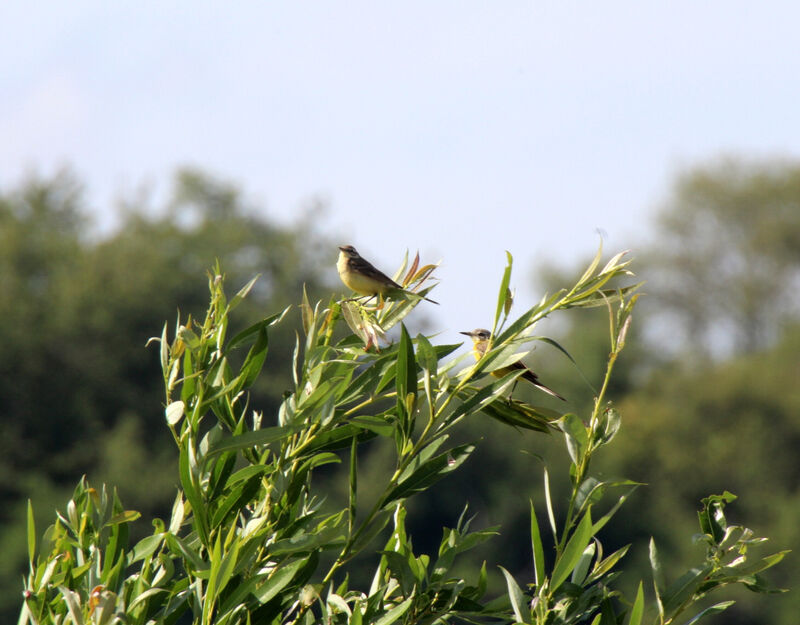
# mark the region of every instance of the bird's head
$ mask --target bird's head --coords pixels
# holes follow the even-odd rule
[[[351,245],[347,245],[345,246],[339,246],[339,250],[346,256],[349,258],[358,258],[359,255],[355,248]]]
[[[475,351],[476,355],[485,353],[486,350],[489,344],[489,340],[491,337],[491,333],[488,329],[478,328],[469,332],[465,331],[461,331],[460,333],[470,337],[473,342],[473,350]]]
[[[474,340],[472,341],[488,341],[491,335],[490,331],[482,328],[478,328],[468,332],[464,331],[459,332],[464,335],[468,336]]]

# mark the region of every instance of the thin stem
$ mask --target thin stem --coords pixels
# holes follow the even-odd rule
[[[557,554],[562,553],[569,536],[569,531],[574,524],[574,510],[579,488],[582,483],[587,472],[593,451],[593,447],[596,429],[599,423],[599,415],[611,377],[612,371],[620,350],[615,350],[610,353],[605,376],[600,391],[595,399],[594,406],[589,422],[588,443],[582,456],[576,466],[574,485],[570,498],[563,533],[557,548]]]

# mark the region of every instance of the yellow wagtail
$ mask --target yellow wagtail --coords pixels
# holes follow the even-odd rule
[[[491,371],[491,375],[499,378],[515,371],[523,370],[524,372],[520,377],[528,381],[541,390],[566,402],[565,398],[560,395],[540,382],[536,373],[535,373],[519,361],[502,368]],[[462,334],[470,337],[473,341],[473,350],[476,360],[480,360],[483,356],[487,349],[491,335],[490,330],[479,328],[469,332],[459,332]]]
[[[362,257],[352,245],[338,247],[340,251],[337,262],[337,269],[342,282],[350,289],[361,295],[373,297],[377,295],[381,300],[387,291],[396,290],[415,295],[405,289]],[[425,297],[418,296],[434,304],[439,303]]]

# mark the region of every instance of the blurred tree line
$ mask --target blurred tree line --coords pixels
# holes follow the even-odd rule
[[[80,184],[68,171],[46,179],[34,178],[0,194],[0,340],[0,386],[2,531],[0,541],[6,557],[0,565],[0,618],[10,621],[19,609],[22,572],[25,566],[24,501],[33,498],[39,528],[51,523],[53,507],[63,505],[81,473],[117,487],[126,506],[150,515],[164,514],[175,493],[174,447],[163,421],[161,378],[155,351],[143,346],[177,311],[200,315],[207,299],[205,271],[219,258],[232,286],[262,274],[241,315],[243,326],[299,300],[306,283],[311,301],[341,290],[332,271],[332,242],[314,228],[314,203],[291,225],[279,225],[248,204],[235,187],[195,170],[177,172],[170,199],[156,210],[143,199],[126,203],[119,228],[105,237],[95,236]],[[772,538],[775,550],[798,544],[800,509],[796,452],[800,437],[800,304],[800,163],[721,160],[680,174],[659,214],[654,240],[635,251],[639,277],[648,281],[628,349],[618,366],[612,394],[621,410],[624,427],[602,469],[610,475],[647,483],[622,510],[626,535],[606,536],[609,550],[633,541],[630,557],[641,561],[641,577],[647,577],[647,540],[654,527],[664,563],[687,561],[700,497],[727,489],[740,496],[727,515]],[[434,496],[419,504],[408,525],[418,548],[434,550],[441,536],[427,536],[427,525],[453,524],[467,499],[477,526],[503,523],[502,534],[489,548],[517,558],[518,572],[529,565],[529,503],[507,485],[530,483],[530,463],[565,452],[561,439],[528,433],[520,438],[488,419],[463,428],[463,439],[485,438],[488,444]],[[587,383],[581,384],[571,362],[538,348],[531,360],[546,382],[570,398],[572,411],[588,406],[605,359],[607,320],[602,312],[585,312],[585,319],[549,331],[575,358]],[[287,385],[294,340],[292,324],[284,324],[272,335],[265,382],[255,391],[259,407],[268,415]],[[772,601],[739,595],[737,607],[725,614],[725,623],[795,623],[800,604],[795,592]],[[780,587],[800,578],[800,565],[791,557],[770,576]],[[565,267],[545,267],[538,270],[538,284],[557,285]],[[377,447],[364,463],[385,462]],[[493,475],[507,476],[498,489]],[[556,487],[569,479],[555,474]],[[541,393],[530,400],[547,403]]]
[[[242,285],[259,272],[262,276],[239,316],[244,327],[263,317],[267,300],[271,311],[299,301],[305,283],[311,297],[322,294],[321,285],[333,277],[319,268],[330,266],[330,247],[312,225],[319,203],[312,202],[293,224],[283,227],[259,217],[233,186],[191,169],[176,174],[171,196],[164,207],[151,207],[143,200],[123,207],[120,225],[109,237],[94,237],[82,188],[73,175],[64,171],[48,179],[33,178],[0,195],[0,345],[0,420],[2,424],[0,488],[2,507],[0,547],[6,555],[0,567],[0,621],[9,622],[19,609],[19,584],[24,552],[24,501],[32,497],[41,528],[52,523],[54,508],[67,500],[80,474],[116,486],[126,505],[150,516],[168,511],[176,492],[175,448],[163,417],[163,382],[160,378],[157,350],[144,346],[178,312],[203,317],[207,303],[206,273],[219,258],[231,283]],[[256,394],[266,413],[277,403],[292,374],[285,368],[268,373]],[[290,323],[271,340],[270,351],[276,362],[290,362],[295,343]]]

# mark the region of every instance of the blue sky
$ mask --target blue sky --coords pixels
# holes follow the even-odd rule
[[[163,198],[175,167],[194,164],[235,183],[273,219],[290,222],[314,196],[331,204],[322,228],[391,273],[407,249],[420,250],[424,260],[442,260],[433,327],[444,331],[444,340],[458,340],[457,330],[488,324],[507,249],[514,254],[518,312],[540,299],[529,279],[538,261],[571,264],[594,253],[601,228],[608,253],[641,245],[650,235],[650,216],[666,195],[675,172],[722,154],[796,157],[800,152],[800,37],[800,5],[792,2],[478,2],[465,0],[436,2],[122,2],[88,1],[31,3],[9,0],[0,5],[0,184],[8,188],[29,171],[48,172],[69,163],[83,180],[102,227],[113,225],[115,200],[144,186]]]

